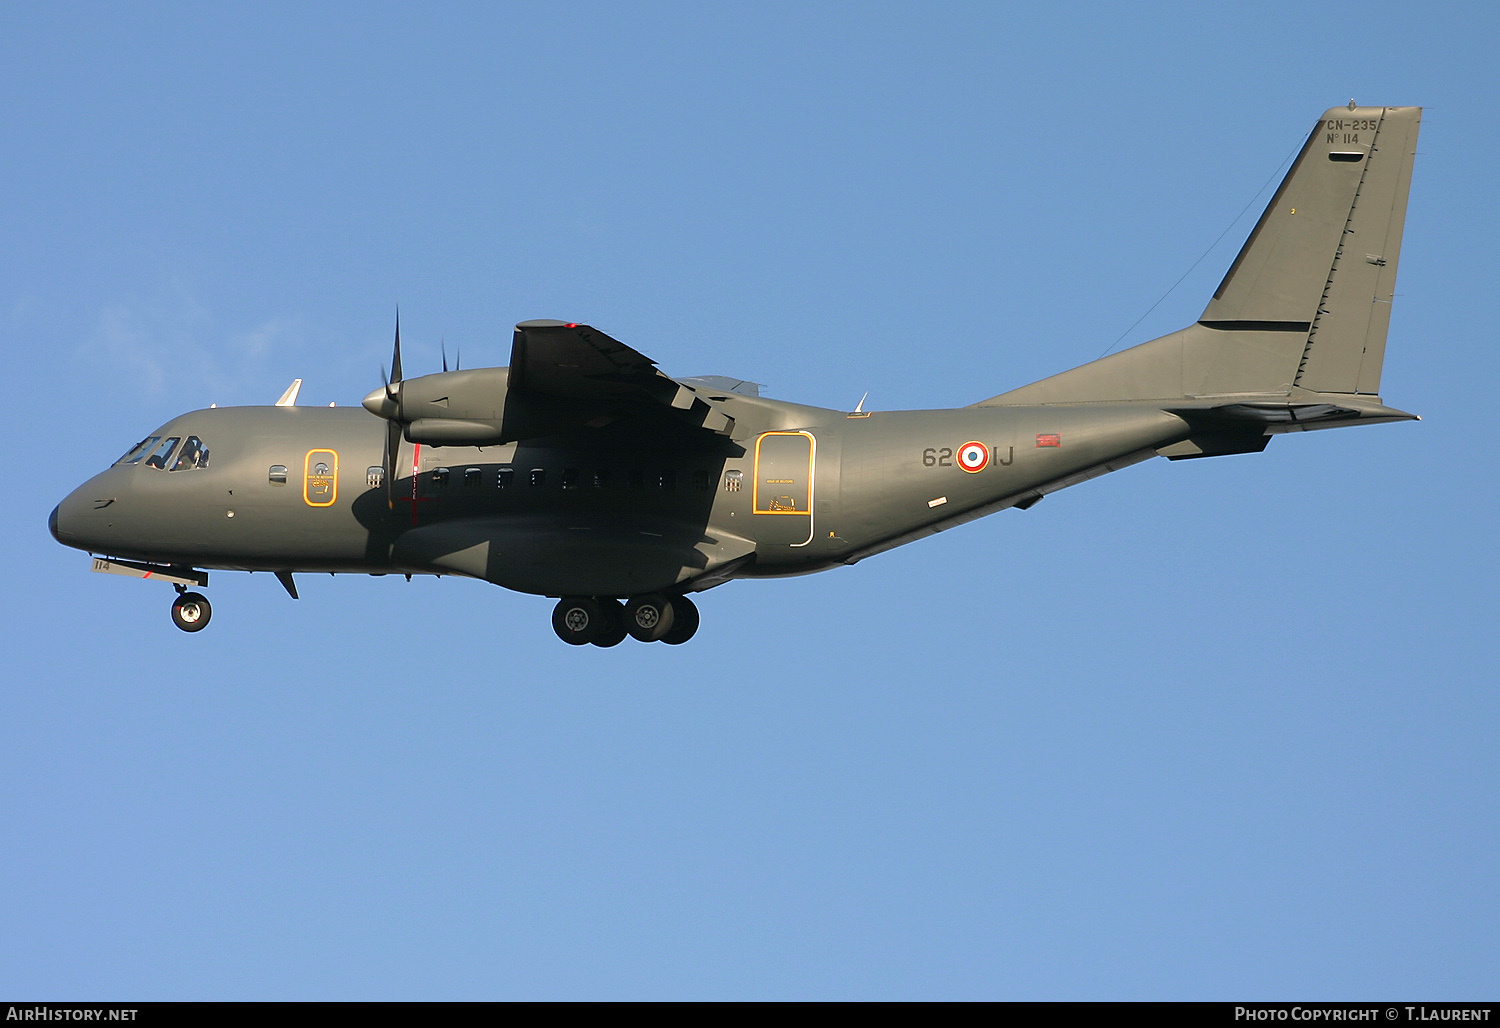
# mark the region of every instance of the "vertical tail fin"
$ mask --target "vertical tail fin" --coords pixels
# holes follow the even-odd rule
[[[1348,107],[1330,109],[1318,121],[1299,156],[1199,320],[1211,328],[1277,328],[1307,334],[1291,383],[1316,392],[1378,393],[1421,108]]]
[[[983,405],[1161,399],[1267,393],[1378,394],[1421,108],[1414,107],[1348,107],[1325,111],[1196,325],[987,400]]]

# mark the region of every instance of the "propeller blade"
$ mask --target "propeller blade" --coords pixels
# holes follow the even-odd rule
[[[396,312],[395,337],[391,366],[390,385],[394,385],[402,380],[402,372],[400,344],[399,306]]]
[[[387,431],[385,453],[385,479],[387,491],[389,509],[394,509],[395,483],[398,469],[396,465],[399,455],[399,449],[402,436],[402,427],[395,420],[387,423]]]
[[[386,379],[382,370],[386,398],[395,405],[395,409],[387,414],[388,419],[385,450],[385,478],[389,508],[394,508],[394,490],[397,473],[397,463],[403,429],[398,419],[400,410],[402,371],[400,343],[399,305],[396,310],[395,331],[390,377]]]
[[[442,357],[442,369],[444,373],[449,371],[446,354],[445,339],[440,342]]]

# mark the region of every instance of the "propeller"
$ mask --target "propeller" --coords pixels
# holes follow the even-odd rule
[[[403,424],[404,391],[400,341],[399,307],[397,308],[393,352],[389,376],[381,369],[382,388],[371,392],[363,401],[363,406],[372,413],[387,420],[387,434],[384,458],[384,467],[387,490],[388,506],[394,508],[394,489],[398,473],[397,463],[404,431]],[[442,344],[442,366],[445,373],[449,371],[445,340]],[[456,356],[455,371],[461,364],[461,350]]]
[[[385,380],[383,373],[386,407],[389,411],[385,452],[385,476],[388,498],[388,507],[394,508],[394,489],[397,472],[396,466],[403,429],[396,415],[400,412],[402,371],[400,346],[399,306],[396,312],[395,335],[390,378]]]

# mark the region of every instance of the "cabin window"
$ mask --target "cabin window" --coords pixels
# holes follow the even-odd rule
[[[477,467],[470,467],[465,469],[464,474],[464,482],[465,488],[477,488],[481,485],[482,473],[481,469]]]
[[[563,471],[562,476],[562,488],[565,490],[576,490],[578,487],[580,472],[578,468],[568,468]]]
[[[593,479],[593,485],[596,490],[604,490],[608,488],[610,477],[608,469],[599,469],[594,472]]]
[[[432,487],[434,491],[442,491],[447,487],[451,473],[449,468],[444,467],[440,467],[433,470],[431,474]]]
[[[176,460],[171,466],[170,471],[178,471],[191,469],[204,468],[208,467],[209,450],[197,436],[189,436],[184,444]]]
[[[706,492],[712,489],[714,476],[709,471],[702,469],[698,469],[693,471],[692,475],[694,488],[700,491]]]
[[[498,468],[497,475],[497,488],[504,489],[508,488],[513,484],[515,472],[512,467],[507,466]]]
[[[138,443],[115,463],[119,465],[127,465],[139,463],[151,450],[161,438],[160,436],[149,436]]]
[[[274,465],[269,468],[268,475],[268,480],[271,484],[283,486],[286,485],[288,472],[287,466],[281,465]]]
[[[384,468],[381,466],[371,466],[367,468],[367,487],[373,489],[379,488],[383,485],[384,479]]]
[[[145,461],[145,466],[152,467],[160,470],[165,469],[169,458],[182,437],[170,437],[160,444]]]
[[[540,487],[544,485],[546,476],[546,469],[538,468],[533,468],[530,473],[530,484],[534,487]]]

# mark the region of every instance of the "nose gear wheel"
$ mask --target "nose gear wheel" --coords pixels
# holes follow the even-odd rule
[[[171,608],[171,617],[176,627],[186,632],[196,632],[206,628],[211,618],[211,605],[206,597],[196,592],[182,592],[173,602]]]

